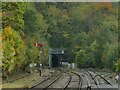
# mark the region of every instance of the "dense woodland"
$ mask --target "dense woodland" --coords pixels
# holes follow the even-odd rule
[[[3,75],[8,76],[13,73],[20,70],[24,70],[28,67],[30,63],[40,62],[39,48],[34,46],[34,43],[39,42],[37,43],[41,42],[44,43],[43,52],[43,57],[42,55],[43,61],[44,63],[48,63],[48,56],[49,48],[63,48],[70,53],[69,57],[67,57],[68,62],[72,63],[73,62],[77,62],[79,68],[101,68],[110,69],[117,72],[120,72],[120,59],[118,56],[118,3],[64,3],[66,2],[53,3],[43,2],[39,3],[37,2],[33,3],[27,2],[29,3],[21,2],[3,2],[2,5],[2,24],[3,28],[2,35],[2,48],[3,53],[2,64]]]

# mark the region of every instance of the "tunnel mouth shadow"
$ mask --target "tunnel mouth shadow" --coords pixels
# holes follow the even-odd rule
[[[52,67],[58,67],[59,63],[58,60],[58,56],[54,54],[52,54]]]

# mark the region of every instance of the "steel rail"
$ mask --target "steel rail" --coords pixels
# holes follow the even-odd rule
[[[28,90],[33,89],[41,84],[42,84],[48,80],[49,80],[53,77],[55,76],[57,71],[55,71],[53,75],[37,83],[29,88],[30,89]],[[61,73],[60,71],[60,73],[59,76]]]
[[[62,73],[50,83],[45,87],[42,89],[45,90],[55,83],[62,75]]]
[[[98,76],[102,78],[103,80],[107,82],[107,84],[108,84],[113,87],[114,87],[109,81],[102,76],[98,74],[93,77],[96,78]]]
[[[100,74],[99,74],[95,72],[92,72],[96,74],[94,77],[94,78],[98,76],[103,79],[106,83],[113,87],[114,87],[107,79]]]
[[[69,72],[64,72],[67,73],[69,76],[69,78],[67,82],[63,88],[62,90],[65,90],[68,86],[70,83],[72,79],[72,77]]]
[[[98,88],[100,90],[100,88],[98,84],[92,74],[88,71],[86,71],[91,77],[95,83],[95,84]]]
[[[80,74],[76,72],[72,71],[72,73],[76,74],[79,78],[79,83],[78,90],[81,90],[82,86],[83,79],[82,78]]]

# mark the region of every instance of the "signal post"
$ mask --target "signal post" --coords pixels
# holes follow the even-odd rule
[[[37,61],[37,67],[40,69],[38,69],[41,77],[41,70],[39,70],[43,68],[42,55],[42,49],[44,45],[43,43],[35,43],[34,45],[39,47],[40,53],[40,64],[39,66]]]

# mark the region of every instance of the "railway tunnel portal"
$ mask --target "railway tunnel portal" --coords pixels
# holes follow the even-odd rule
[[[54,67],[58,67],[59,65],[60,60],[63,60],[64,55],[65,57],[65,53],[64,49],[50,49],[49,52],[49,68]]]

